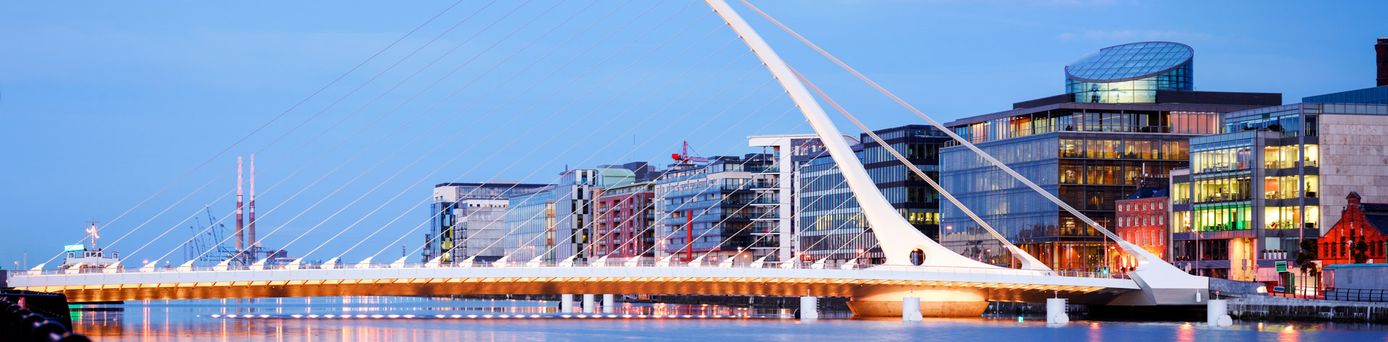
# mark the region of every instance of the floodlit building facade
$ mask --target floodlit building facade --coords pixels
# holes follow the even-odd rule
[[[1281,94],[1193,91],[1193,51],[1182,43],[1144,42],[1109,47],[1066,67],[1066,94],[1017,103],[1012,110],[961,119],[946,124],[950,129],[1105,227],[1115,227],[1115,201],[1135,194],[1141,177],[1167,177],[1170,170],[1188,165],[1188,139],[1220,132],[1223,113],[1281,104]],[[950,146],[940,150],[941,184],[1018,247],[1055,269],[1097,271],[1109,269],[1109,242],[1095,230],[963,146]],[[1007,255],[1001,245],[954,205],[942,203],[940,242],[957,252],[988,263],[1016,266],[1015,259]]]
[[[1173,259],[1176,265],[1196,274],[1240,280],[1290,284],[1297,272],[1281,272],[1278,266],[1293,263],[1302,240],[1315,239],[1325,232],[1329,224],[1339,221],[1341,212],[1348,204],[1341,194],[1356,192],[1367,202],[1388,202],[1388,171],[1383,168],[1388,156],[1388,103],[1388,86],[1304,98],[1303,103],[1261,108],[1230,113],[1226,116],[1222,134],[1192,139],[1190,168],[1172,177]],[[1367,103],[1342,103],[1321,101],[1358,100]]]

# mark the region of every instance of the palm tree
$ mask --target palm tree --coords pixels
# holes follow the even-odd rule
[[[1318,245],[1315,240],[1302,240],[1294,261],[1296,267],[1298,267],[1303,278],[1314,279],[1319,283],[1318,279],[1320,274],[1319,266],[1314,262],[1318,257],[1317,251]]]

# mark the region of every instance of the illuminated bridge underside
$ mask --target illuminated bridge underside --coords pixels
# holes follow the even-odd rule
[[[1020,301],[1037,302],[1056,293],[1080,301],[1103,302],[1139,288],[1132,280],[943,271],[939,272],[871,270],[754,269],[700,268],[546,267],[515,267],[511,268],[436,268],[221,271],[31,275],[12,277],[11,285],[21,289],[65,293],[72,302],[149,300],[383,295],[404,296],[515,294],[637,294],[816,296],[860,297],[883,292],[949,290],[974,293],[989,301]]]

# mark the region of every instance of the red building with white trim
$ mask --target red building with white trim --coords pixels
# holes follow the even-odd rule
[[[1121,238],[1143,248],[1165,260],[1169,259],[1167,252],[1170,240],[1170,225],[1167,218],[1169,198],[1165,189],[1142,189],[1134,197],[1115,201],[1116,234]],[[1116,270],[1131,269],[1137,266],[1135,258],[1125,253],[1113,253],[1115,260],[1111,260],[1111,267]]]
[[[1351,192],[1346,198],[1348,203],[1343,210],[1339,221],[1318,240],[1318,255],[1323,266],[1338,264],[1355,264],[1353,248],[1356,241],[1366,241],[1364,263],[1383,263],[1385,259],[1385,243],[1388,239],[1388,204],[1361,203],[1361,196],[1356,192]]]
[[[653,256],[654,234],[653,225],[655,221],[654,182],[641,182],[597,191],[594,214],[595,218],[593,234],[594,245],[590,250],[590,257],[628,258],[636,256]]]

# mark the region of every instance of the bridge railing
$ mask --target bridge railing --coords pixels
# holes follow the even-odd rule
[[[633,266],[641,268],[703,268],[766,269],[866,270],[870,269],[898,271],[922,270],[940,273],[956,273],[990,275],[1026,275],[1113,279],[1128,279],[1127,274],[1115,273],[1063,270],[1047,271],[1025,270],[1004,268],[962,267],[937,267],[921,266],[897,268],[874,265],[816,265],[812,263],[797,262],[787,267],[778,262],[769,262],[755,267],[750,263],[735,263],[731,265],[720,265],[716,263],[707,263],[699,265],[691,265],[683,261],[671,261],[668,266],[658,265],[656,260],[644,259]],[[440,268],[458,269],[463,268],[506,268],[529,267],[578,268],[587,267],[630,267],[625,260],[609,259],[606,265],[599,266],[580,261],[570,265],[561,265],[556,262],[543,262],[538,265],[523,261],[512,261],[503,265],[490,262],[478,262],[471,266],[449,265],[426,265],[426,263],[381,263],[336,265],[331,268],[340,269],[375,269]],[[287,270],[292,269],[287,265],[266,265],[254,268],[244,265],[230,265],[222,267],[200,266],[190,268],[174,267],[157,267],[145,270],[137,269],[83,269],[77,274],[174,272]],[[66,270],[27,271],[13,276],[34,275],[54,275],[73,274]],[[308,270],[329,268],[321,264],[299,264],[295,270]]]

